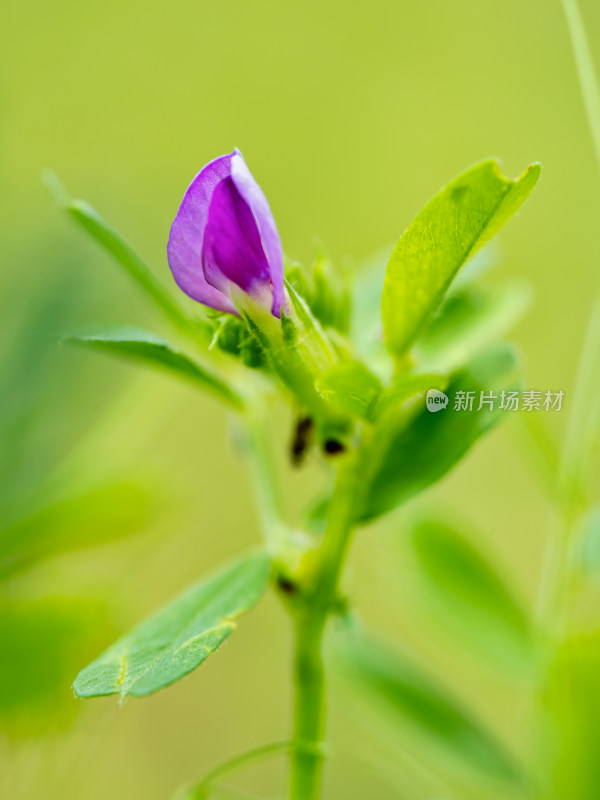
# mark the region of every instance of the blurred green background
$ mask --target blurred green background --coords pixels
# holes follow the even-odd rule
[[[536,291],[533,307],[513,336],[524,354],[528,387],[569,392],[598,271],[600,186],[559,1],[542,0],[395,2],[143,2],[4,1],[0,29],[0,194],[1,312],[0,426],[3,524],[8,528],[0,591],[0,796],[15,799],[167,798],[182,783],[238,750],[286,736],[290,716],[289,638],[284,615],[271,598],[247,618],[223,650],[184,682],[143,701],[75,701],[69,688],[76,672],[118,633],[222,560],[259,538],[250,487],[224,411],[189,388],[116,362],[56,346],[55,334],[89,322],[126,321],[161,328],[116,266],[64,220],[39,182],[42,168],[53,167],[73,194],[87,199],[126,236],[165,280],[169,279],[165,249],[170,224],[188,182],[206,161],[238,145],[269,198],[287,254],[307,262],[322,241],[335,259],[360,261],[393,241],[432,194],[451,177],[483,157],[497,156],[511,177],[537,159],[545,165],[543,181],[529,204],[501,236],[499,275],[529,279]],[[350,566],[350,587],[361,615],[443,676],[484,719],[490,718],[515,752],[528,747],[530,709],[521,687],[478,661],[418,606],[402,547],[402,518],[397,516],[363,532]],[[550,509],[513,426],[504,426],[481,445],[426,501],[459,509],[529,603],[537,589]],[[330,798],[432,798],[437,787],[410,747],[387,754],[374,745],[334,693],[331,731],[336,745],[327,774]],[[311,468],[299,473],[285,472],[285,495],[292,511],[299,509],[321,476]],[[250,771],[245,784],[274,797],[284,777],[284,763]],[[594,51],[600,47],[600,4],[581,0]],[[273,424],[287,446],[289,418]],[[558,437],[564,421],[558,413],[550,418]]]

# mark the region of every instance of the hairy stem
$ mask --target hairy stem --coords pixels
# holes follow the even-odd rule
[[[324,737],[326,716],[325,701],[325,674],[322,651],[324,629],[336,598],[339,580],[348,547],[353,524],[358,484],[356,453],[341,455],[336,487],[331,501],[326,531],[318,554],[311,588],[296,614],[296,643],[294,667],[295,690],[294,721],[294,740],[318,748]],[[317,750],[298,749],[292,753],[289,800],[317,800],[321,794],[322,754]]]

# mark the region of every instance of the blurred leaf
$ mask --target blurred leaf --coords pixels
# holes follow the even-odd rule
[[[316,385],[317,390],[323,398],[342,412],[358,418],[367,419],[371,417],[373,409],[383,388],[378,378],[363,364],[357,361],[342,361],[332,367],[317,378]]]
[[[235,619],[255,605],[267,587],[270,575],[270,560],[265,554],[255,554],[245,557],[197,584],[173,602],[124,636],[79,673],[73,685],[74,692],[80,697],[92,697],[117,693],[121,695],[144,696],[167,686],[182,678],[206,660],[236,628]]]
[[[438,313],[417,343],[416,358],[421,369],[442,372],[454,370],[494,340],[502,336],[516,322],[527,306],[530,294],[528,286],[520,283],[498,289],[486,290],[472,286],[450,295],[444,301]]]
[[[106,325],[94,330],[70,334],[63,337],[60,341],[82,345],[155,365],[159,365],[179,375],[199,384],[205,389],[238,411],[243,407],[241,396],[218,376],[186,355],[173,349],[170,344],[155,334],[133,326],[112,326]]]
[[[520,665],[525,664],[532,655],[533,635],[531,626],[522,607],[505,582],[475,547],[453,528],[436,519],[423,519],[416,523],[411,533],[411,542],[429,597],[433,600],[435,612],[458,627],[477,648],[483,649],[498,659]]]
[[[464,172],[438,193],[415,218],[399,240],[389,260],[384,285],[382,300],[382,317],[386,340],[390,350],[400,358],[415,340],[440,304],[455,275],[466,260],[486,243],[516,212],[532,191],[540,176],[541,168],[539,164],[531,165],[517,181],[503,178],[496,161],[485,161]]]
[[[345,275],[340,270],[336,269],[330,259],[324,252],[317,257],[309,274],[298,262],[288,265],[285,272],[286,280],[293,288],[295,293],[304,299],[314,316],[325,328],[338,330],[341,334],[347,334],[350,326],[351,304],[351,296]]]
[[[312,307],[313,312],[325,327],[332,327],[338,330],[343,334],[347,334],[350,326],[351,306],[350,292],[343,274],[335,269],[328,257],[322,255],[318,257],[313,268],[314,293]]]
[[[0,723],[6,732],[16,736],[33,736],[69,722],[76,708],[72,701],[70,686],[73,671],[82,658],[88,657],[90,646],[96,647],[102,619],[100,608],[79,598],[75,600],[53,599],[22,602],[0,602],[0,638],[3,656],[0,660]]]
[[[446,391],[449,401],[447,407],[433,414],[424,406],[414,417],[393,413],[385,414],[376,426],[373,439],[365,454],[365,498],[360,520],[365,521],[387,512],[437,481],[465,454],[478,438],[498,422],[504,412],[498,408],[477,410],[480,392],[514,389],[514,374],[518,363],[513,349],[505,345],[499,345],[486,351],[453,375]],[[458,392],[473,392],[475,399],[472,411],[454,409]]]
[[[351,314],[351,337],[362,353],[372,342],[382,340],[381,309],[381,299],[385,272],[390,251],[394,246],[390,244],[368,257],[357,269],[352,288]]]
[[[401,374],[393,381],[391,386],[386,388],[381,394],[373,413],[374,418],[389,413],[396,413],[406,401],[419,395],[423,395],[426,391],[433,388],[442,391],[447,387],[448,379],[443,376],[431,374],[425,374],[411,375]]]
[[[600,360],[600,297],[596,297],[593,303],[588,322],[583,347],[578,362],[575,384],[570,399],[570,409],[565,434],[560,466],[561,490],[566,505],[575,507],[580,497],[595,484],[595,458],[598,454],[594,451],[598,444],[600,417],[600,371],[598,367]]]
[[[325,328],[334,328],[343,334],[347,334],[350,326],[351,300],[349,289],[344,275],[336,269],[327,255],[322,254],[317,257],[312,270],[312,291],[307,299],[313,313]]]
[[[346,640],[340,650],[336,662],[341,672],[350,679],[358,697],[363,696],[372,710],[378,713],[382,723],[388,723],[390,730],[397,729],[401,746],[401,726],[407,721],[426,738],[468,764],[498,778],[515,783],[522,781],[518,766],[500,743],[457,701],[444,689],[403,656],[370,639],[357,638]]]
[[[59,205],[94,239],[109,253],[115,258],[133,279],[152,299],[161,310],[177,325],[191,323],[195,326],[201,325],[201,321],[191,320],[177,302],[141,258],[111,225],[109,225],[93,207],[84,201],[71,198],[54,173],[48,171],[44,176],[44,181]]]
[[[521,445],[529,457],[534,468],[533,472],[541,481],[543,487],[551,500],[555,501],[560,471],[560,449],[557,432],[547,421],[544,417],[536,414],[526,414],[519,416]]]
[[[18,570],[29,567],[37,561],[48,556],[109,541],[139,532],[150,519],[155,503],[155,493],[131,482],[119,482],[104,486],[95,487],[83,493],[59,499],[54,498],[43,506],[27,511],[25,515],[4,527],[0,527],[0,579]]]
[[[94,384],[92,372],[85,369],[80,370],[75,378],[69,372],[69,366],[56,347],[56,331],[66,324],[73,324],[74,317],[84,300],[79,283],[61,269],[60,275],[53,275],[48,282],[37,284],[26,294],[21,281],[19,296],[12,294],[4,299],[7,305],[2,319],[7,328],[0,357],[0,519],[6,524],[16,508],[21,511],[26,498],[37,490],[53,472],[56,465],[79,439],[87,421],[91,421],[98,413],[92,403]],[[65,414],[65,383],[69,382],[69,400],[78,411],[77,416]],[[18,262],[20,271],[27,267],[28,261]],[[10,321],[15,329],[12,335],[8,333]],[[50,261],[48,267],[56,271],[56,265]]]
[[[546,698],[546,706],[548,714],[543,731],[548,749],[544,754],[544,762],[548,770],[547,779],[557,800],[596,800],[600,783],[600,762],[597,743],[600,726],[600,691],[598,683],[600,672],[600,633],[596,632],[564,642],[551,672]]]
[[[584,571],[600,579],[600,506],[597,506],[588,512],[584,521],[582,529],[580,534],[578,546],[578,554]]]

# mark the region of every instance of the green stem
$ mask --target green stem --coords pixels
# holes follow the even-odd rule
[[[336,487],[331,501],[327,527],[322,544],[318,552],[313,580],[311,587],[296,614],[296,643],[294,669],[295,687],[295,701],[294,740],[314,746],[313,752],[297,749],[292,754],[289,800],[318,800],[321,792],[322,765],[323,757],[318,748],[324,737],[326,712],[325,705],[325,676],[322,649],[324,630],[336,598],[339,580],[348,547],[353,525],[358,484],[357,461],[356,452],[341,456]]]
[[[574,55],[581,90],[588,123],[594,146],[597,162],[600,168],[600,88],[596,75],[592,55],[583,20],[576,0],[561,0],[566,19]]]
[[[565,436],[559,475],[560,509],[562,520],[559,539],[549,571],[550,595],[554,587],[554,603],[545,611],[555,642],[560,642],[567,633],[569,596],[573,578],[572,545],[579,518],[586,505],[586,485],[589,479],[591,452],[595,443],[600,407],[598,403],[599,384],[597,367],[600,357],[600,298],[597,298],[592,307],[576,378],[570,415]],[[562,0],[589,129],[594,147],[597,163],[600,169],[600,88],[584,23],[577,0]]]
[[[597,364],[600,357],[600,301],[596,300],[593,306],[579,363],[568,422],[559,466],[558,485],[559,499],[557,533],[549,543],[538,606],[539,618],[548,637],[551,649],[557,646],[567,633],[570,589],[573,579],[572,547],[574,534],[582,508],[585,504],[585,486],[598,416],[597,389]],[[597,162],[600,168],[600,89],[584,24],[577,0],[561,0],[568,28],[587,120],[595,151]]]
[[[352,527],[356,494],[356,454],[349,453],[339,457],[338,479],[330,507],[327,528],[315,561],[314,573],[308,582],[310,587],[293,613],[296,639],[294,663],[295,694],[293,739],[297,744],[291,751],[291,768],[290,799],[295,800],[317,800],[320,794],[323,753],[321,746],[325,722],[325,692],[322,642],[325,625],[335,600],[340,575]],[[275,555],[285,553],[288,531],[282,519],[281,506],[272,454],[269,447],[265,414],[257,402],[250,406],[245,417],[254,483],[262,525],[268,548]]]
[[[555,533],[548,543],[538,605],[538,619],[545,638],[545,657],[536,699],[538,711],[543,717],[547,712],[546,706],[552,683],[552,666],[557,652],[568,636],[574,584],[576,579],[576,566],[574,556],[575,536],[581,514],[585,507],[587,475],[598,415],[596,380],[598,358],[600,353],[600,306],[597,301],[593,306],[579,363],[559,466],[557,485],[558,498]],[[576,0],[562,0],[588,123],[599,168],[600,166],[600,91],[583,20]],[[542,798],[556,796],[549,767],[555,754],[556,741],[547,735],[543,719],[540,725],[539,772]]]
[[[324,668],[322,654],[322,638],[325,620],[309,614],[299,619],[296,628],[296,647],[294,665],[295,695],[294,710],[294,736],[299,741],[320,745],[323,738],[325,719],[325,693]],[[296,750],[291,755],[290,800],[317,800],[320,791],[323,755],[317,751],[312,754],[307,751]]]
[[[538,617],[552,649],[560,644],[566,635],[569,621],[570,592],[574,577],[573,572],[575,567],[573,553],[574,539],[581,515],[587,504],[587,488],[591,455],[590,450],[593,444],[598,413],[598,392],[597,365],[600,358],[600,302],[593,305],[579,362],[559,465],[557,486],[558,498],[555,532],[548,545],[539,601]]]

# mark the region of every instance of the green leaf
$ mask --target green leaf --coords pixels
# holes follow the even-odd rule
[[[183,353],[176,350],[167,342],[155,334],[133,326],[103,326],[95,330],[72,334],[62,337],[61,342],[81,345],[154,365],[158,365],[180,376],[193,381],[235,409],[242,410],[243,404],[241,396],[221,378]]]
[[[529,286],[521,282],[492,290],[484,290],[475,286],[469,286],[459,292],[450,294],[442,304],[439,311],[416,345],[415,356],[421,370],[444,372],[453,371],[486,346],[506,333],[527,308],[530,296]]]
[[[182,678],[206,660],[234,630],[236,618],[256,604],[267,587],[270,575],[270,559],[263,553],[247,556],[197,584],[169,605],[124,636],[79,673],[73,685],[75,693],[82,698],[114,694],[144,696],[167,686]]]
[[[441,302],[453,279],[464,262],[486,243],[517,211],[533,190],[540,176],[541,166],[533,163],[517,181],[503,177],[496,161],[485,161],[464,172],[438,193],[417,216],[400,238],[390,258],[385,277],[382,301],[382,317],[386,341],[391,352],[400,358],[417,338]]]
[[[389,726],[390,735],[397,734],[399,747],[403,747],[402,732],[406,722],[428,742],[437,745],[468,764],[498,778],[517,783],[521,781],[521,774],[513,758],[486,728],[448,692],[409,660],[372,639],[358,638],[346,641],[339,649],[336,663],[353,687],[355,697],[363,697],[372,712],[377,713],[382,723]]]
[[[44,174],[44,181],[57,202],[75,222],[79,225],[109,253],[114,257],[131,277],[155,303],[176,325],[191,324],[198,330],[202,321],[190,319],[186,313],[143,260],[111,225],[87,202],[71,198],[57,176],[51,172]]]
[[[383,388],[378,378],[363,364],[357,361],[342,361],[332,367],[317,378],[316,385],[317,390],[325,400],[342,412],[357,418],[370,419],[374,407]]]
[[[459,630],[478,649],[482,650],[504,664],[509,663],[520,667],[530,661],[533,651],[533,639],[532,628],[522,606],[506,583],[481,553],[465,538],[451,527],[435,519],[422,519],[414,525],[410,539],[427,595],[432,602],[435,614]]]
[[[489,393],[515,389],[514,375],[517,365],[517,359],[513,349],[505,345],[498,345],[486,351],[453,375],[445,393],[448,398],[447,407],[433,414],[423,404],[422,409],[411,415],[391,413],[383,415],[376,426],[373,438],[364,455],[365,497],[360,520],[365,521],[383,514],[427,488],[438,480],[460,460],[481,435],[488,431],[506,412],[500,410],[497,401],[492,411],[487,406],[477,411],[480,392]],[[473,392],[473,411],[454,410],[458,392]]]

